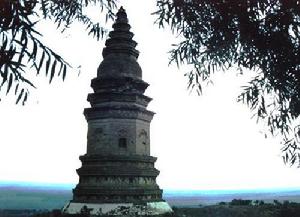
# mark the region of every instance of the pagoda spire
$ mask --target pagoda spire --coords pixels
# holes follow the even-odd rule
[[[127,16],[126,12],[122,6],[116,14],[116,22],[112,25],[113,29],[109,34],[109,38],[106,40],[105,47],[102,52],[103,60],[98,69],[97,77],[132,77],[136,78],[141,79],[142,75],[142,71],[137,61],[139,55],[139,51],[135,49],[137,42],[132,39],[134,35],[130,30],[131,26],[129,25]]]
[[[117,18],[115,22],[116,24],[119,23],[125,23],[127,24],[128,22],[127,15],[125,10],[122,5],[117,13]]]

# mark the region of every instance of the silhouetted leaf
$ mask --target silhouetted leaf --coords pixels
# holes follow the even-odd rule
[[[20,84],[18,84],[20,83],[16,84],[15,91],[15,96],[17,94],[18,90]]]
[[[7,88],[6,94],[8,94],[8,92],[9,92],[12,85],[13,79],[13,74],[11,73],[10,72],[9,77]]]
[[[6,63],[3,68],[4,68],[4,70],[1,74],[2,80],[2,82],[0,86],[1,87],[6,83],[8,76],[8,66]]]
[[[17,101],[16,99],[16,104],[18,104],[22,97],[24,93],[24,89],[22,89],[18,96]]]
[[[28,96],[28,92],[25,92],[25,94],[22,104],[24,105],[27,100]]]
[[[48,74],[49,68],[51,60],[49,56],[48,59],[46,62],[46,77]]]
[[[37,74],[39,74],[44,61],[45,56],[45,52],[43,52],[41,57],[37,71]]]
[[[53,78],[55,73],[55,68],[57,63],[56,59],[52,65],[50,79],[49,83],[51,83],[51,82]]]
[[[66,69],[67,71],[66,67],[68,66],[64,65],[63,69],[63,73],[62,77],[64,81],[66,76]]]
[[[34,40],[33,42],[33,46],[34,45],[32,53],[32,58],[35,59],[37,52],[37,44]]]

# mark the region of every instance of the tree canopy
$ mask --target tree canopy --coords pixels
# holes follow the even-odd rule
[[[105,30],[102,24],[98,22],[94,23],[89,16],[84,13],[84,9],[90,6],[100,7],[99,8],[106,20],[114,17],[112,10],[116,7],[115,0],[72,0],[68,1],[46,0],[0,0],[0,7],[0,91],[10,92],[13,86],[16,97],[16,102],[21,101],[23,104],[27,100],[30,88],[35,87],[34,82],[29,80],[26,75],[26,70],[34,71],[37,75],[44,71],[49,79],[50,84],[55,75],[65,79],[67,68],[71,67],[65,59],[46,45],[41,41],[42,35],[36,28],[36,24],[42,20],[49,20],[57,24],[58,31],[63,31],[71,26],[72,22],[78,22],[83,23],[90,34],[98,39],[104,36]]]
[[[201,84],[209,79],[211,74],[219,70],[227,70],[233,67],[255,71],[253,78],[238,97],[238,101],[246,103],[253,111],[258,120],[265,121],[271,134],[276,135],[280,133],[283,137],[283,158],[286,163],[295,164],[296,161],[300,166],[299,138],[300,130],[299,126],[300,104],[300,0],[222,0],[197,0],[193,1],[187,0],[159,0],[157,4],[158,10],[154,13],[158,16],[157,23],[162,27],[170,26],[173,32],[183,38],[181,42],[175,45],[171,51],[170,61],[179,64],[191,64],[194,70],[186,74],[191,88],[195,88],[201,93]]]
[[[156,18],[156,23],[163,28],[170,27],[173,33],[180,36],[181,42],[173,46],[170,52],[170,61],[175,63],[179,66],[185,64],[193,65],[193,70],[186,74],[190,87],[201,93],[203,82],[207,81],[214,72],[236,68],[241,70],[248,69],[254,71],[252,80],[243,89],[237,100],[247,104],[259,120],[265,122],[271,135],[283,135],[283,159],[287,163],[300,165],[300,126],[299,122],[300,106],[300,0],[168,0],[157,0],[157,11],[153,13]],[[26,71],[29,67],[38,74],[45,71],[50,83],[55,76],[65,78],[67,70],[70,65],[58,54],[41,41],[42,35],[35,29],[37,22],[45,19],[54,22],[60,31],[70,27],[73,22],[83,23],[90,34],[99,39],[104,36],[105,30],[103,23],[94,23],[84,11],[88,6],[97,6],[104,16],[108,19],[113,18],[117,0],[70,0],[66,1],[50,0],[0,0],[0,91],[10,92],[13,86],[17,102],[26,102],[29,92],[29,88],[34,86],[34,82],[27,79]]]

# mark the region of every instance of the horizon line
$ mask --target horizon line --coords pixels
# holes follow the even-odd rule
[[[247,188],[218,188],[212,189],[214,188],[208,189],[194,189],[172,188],[163,188],[164,191],[181,193],[196,192],[211,192],[209,193],[217,192],[215,193],[222,192],[255,192],[260,193],[259,191],[265,192],[284,191],[292,191],[299,190],[300,192],[300,186],[284,187],[280,186],[276,186],[274,187],[269,187]],[[46,182],[24,181],[2,180],[0,180],[0,187],[9,187],[7,186],[16,187],[46,187],[50,188],[52,187],[67,188],[67,189],[71,188],[77,184],[78,183],[67,183],[59,182],[61,183],[55,182]]]

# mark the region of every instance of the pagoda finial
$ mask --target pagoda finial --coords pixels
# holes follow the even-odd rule
[[[109,33],[109,38],[106,42],[106,46],[103,51],[103,57],[105,58],[108,54],[113,53],[126,53],[133,56],[137,58],[139,53],[138,52],[135,48],[137,44],[132,38],[134,34],[130,31],[130,27],[125,9],[121,6],[116,15],[116,19],[113,25],[112,24],[113,29],[114,30]]]
[[[137,44],[133,39],[134,34],[130,30],[131,26],[129,25],[126,12],[121,6],[116,15],[116,19],[113,25],[112,24],[113,30],[109,34],[109,38],[106,40],[105,47],[102,52],[103,56],[103,60],[98,69],[98,77],[120,77],[124,76],[138,78],[139,80],[142,76],[142,72],[137,60],[139,53],[135,48]]]
[[[115,22],[118,23],[128,23],[127,15],[125,10],[122,5],[119,10],[116,15],[117,15],[117,18]]]

